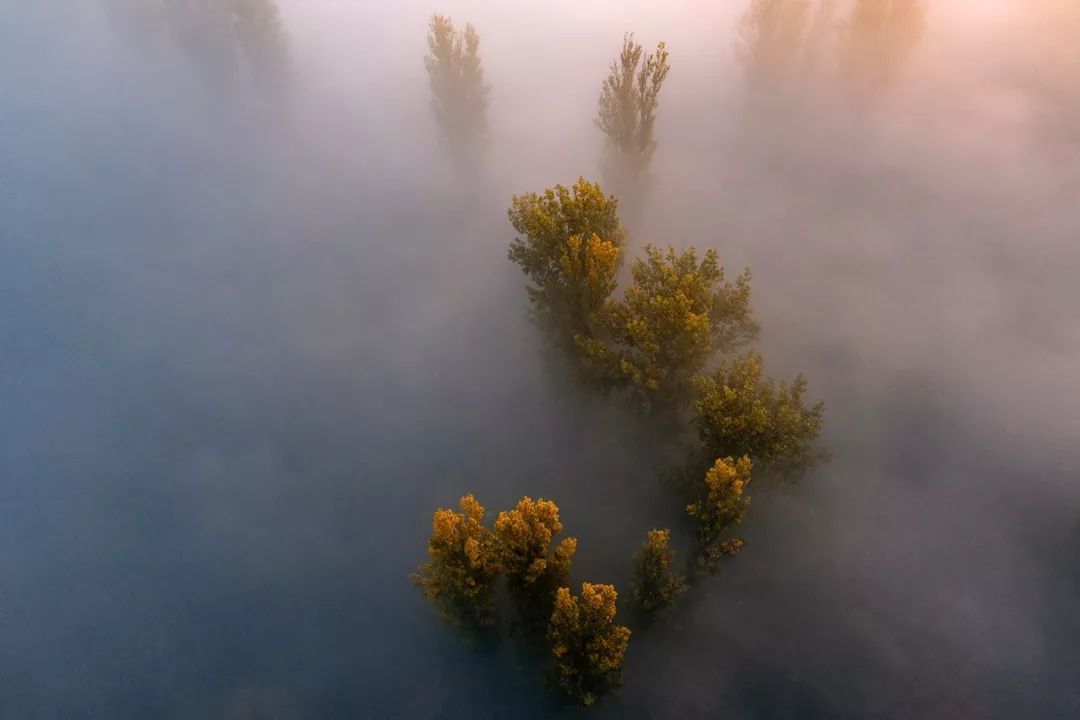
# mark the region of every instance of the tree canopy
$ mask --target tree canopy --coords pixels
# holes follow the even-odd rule
[[[699,499],[686,506],[687,513],[698,521],[698,560],[703,569],[714,569],[722,556],[734,556],[744,545],[743,539],[738,537],[725,538],[725,534],[744,521],[751,499],[744,494],[751,478],[751,459],[745,456],[736,461],[730,457],[718,459],[706,474],[699,492]]]
[[[103,0],[105,7],[138,42],[144,41],[146,36],[170,38],[185,56],[207,88],[220,95],[234,93],[243,79],[267,97],[275,97],[288,87],[291,79],[291,52],[276,0]]]
[[[439,607],[440,613],[453,624],[470,623],[480,625],[491,624],[494,612],[494,586],[498,569],[491,534],[483,523],[485,508],[470,494],[461,498],[458,511],[439,508],[433,515],[431,536],[428,545],[429,561],[420,567],[411,579],[423,590],[425,596]]]
[[[746,270],[733,283],[727,282],[716,252],[710,249],[700,261],[694,248],[679,252],[670,247],[665,251],[646,245],[644,258],[636,260],[631,269],[633,281],[621,299],[608,299],[595,321],[593,331],[578,338],[583,358],[594,374],[608,378],[615,385],[626,384],[649,407],[661,396],[676,397],[689,390],[691,377],[702,369],[715,352],[730,352],[750,342],[757,334],[759,329],[750,309],[750,273]]]
[[[725,362],[712,375],[695,378],[697,399],[694,405],[698,432],[705,453],[710,457],[748,455],[763,467],[784,475],[792,475],[815,464],[823,455],[813,446],[823,424],[824,407],[822,403],[809,407],[804,406],[803,397],[808,383],[800,374],[793,382],[777,384],[765,375],[761,354],[752,352]]]
[[[575,348],[575,336],[588,332],[590,320],[615,288],[616,275],[626,234],[617,216],[618,202],[614,196],[605,195],[599,185],[581,178],[570,188],[558,184],[540,194],[532,193],[513,197],[508,214],[511,224],[520,235],[511,243],[509,258],[519,265],[531,282],[528,293],[534,315],[559,346],[569,351]]]
[[[520,589],[534,586],[557,585],[562,583],[569,573],[577,543],[575,538],[565,538],[552,550],[551,545],[555,535],[559,534],[563,529],[557,505],[553,501],[525,497],[519,501],[514,509],[500,512],[494,524],[494,535],[498,569],[509,578],[511,585]]]
[[[470,149],[487,129],[486,113],[489,101],[490,87],[485,81],[483,65],[479,54],[480,40],[478,33],[471,24],[466,24],[464,30],[457,30],[449,16],[435,14],[430,18],[427,42],[429,51],[424,60],[429,79],[432,109],[437,121],[445,136],[455,147]]]
[[[631,634],[627,627],[615,624],[617,592],[613,585],[582,583],[580,597],[574,597],[568,588],[562,587],[557,592],[548,630],[548,636],[552,644],[556,682],[566,693],[587,705],[591,704],[605,691],[619,683],[625,654]]]
[[[275,0],[230,0],[233,4],[235,27],[240,46],[247,61],[252,80],[259,89],[266,93],[277,92],[287,85],[291,71],[291,55],[287,37],[282,26],[279,10]]]
[[[846,74],[856,94],[870,95],[892,84],[908,57],[921,41],[926,25],[926,6],[923,0],[856,0],[849,16],[843,27],[845,51],[844,64]]]
[[[607,143],[604,167],[606,181],[616,187],[620,196],[633,194],[639,191],[647,179],[652,157],[656,148],[655,127],[661,89],[670,70],[669,53],[664,42],[660,42],[654,52],[646,54],[631,33],[624,36],[622,49],[618,57],[611,63],[609,73],[602,86],[596,125],[605,134]]]
[[[640,547],[634,558],[634,572],[632,586],[635,603],[646,612],[657,613],[670,609],[687,588],[685,577],[672,567],[676,553],[670,546],[670,530],[653,529],[649,531],[645,541]]]
[[[803,40],[809,17],[810,0],[750,0],[750,4],[740,21],[736,46],[736,55],[743,67],[748,89],[754,97],[774,95],[782,91],[799,61]]]

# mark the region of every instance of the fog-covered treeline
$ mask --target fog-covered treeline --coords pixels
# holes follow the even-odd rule
[[[271,0],[19,0],[0,4],[0,478],[0,717],[542,717],[1073,717],[1080,692],[1077,555],[1080,539],[1077,291],[1076,13],[1071,2],[846,0],[705,2],[383,3]],[[496,633],[453,631],[424,595],[468,567],[477,617],[499,616]],[[565,208],[556,186],[591,197],[601,216],[573,233],[545,232]],[[406,580],[432,547],[450,562]],[[728,422],[768,407],[756,435]],[[681,323],[652,311],[679,299]],[[780,478],[787,463],[809,468],[796,483]],[[816,442],[784,444],[800,424]],[[469,539],[491,550],[469,566]]]

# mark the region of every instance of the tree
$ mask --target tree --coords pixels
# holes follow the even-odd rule
[[[730,457],[718,459],[705,475],[699,499],[686,507],[687,513],[698,520],[698,562],[702,569],[714,569],[722,557],[735,555],[745,544],[743,539],[738,537],[724,538],[725,534],[744,520],[751,500],[745,494],[745,490],[751,479],[751,459],[744,456],[736,462]]]
[[[593,331],[581,335],[578,340],[584,362],[592,375],[608,378],[611,384],[628,386],[650,410],[662,399],[677,399],[689,390],[692,376],[702,369],[715,352],[730,352],[755,338],[759,328],[752,316],[750,305],[750,275],[747,269],[734,283],[726,282],[715,251],[709,249],[700,263],[693,247],[680,253],[669,247],[666,252],[646,245],[644,259],[637,259],[631,269],[633,280],[621,300],[607,300],[593,324]]]
[[[251,80],[260,91],[269,94],[278,93],[286,87],[291,71],[291,61],[289,44],[281,22],[279,9],[275,0],[231,0],[233,8],[236,34],[247,63]]]
[[[804,48],[801,73],[804,78],[814,74],[820,67],[824,53],[833,50],[836,38],[836,16],[839,0],[818,0],[818,4],[804,36]]]
[[[627,627],[615,624],[617,592],[613,585],[582,583],[580,599],[574,597],[566,587],[558,588],[547,634],[552,643],[556,682],[566,693],[587,705],[591,704],[604,692],[619,683],[625,654],[631,633]]]
[[[656,613],[670,609],[687,588],[684,576],[671,568],[676,552],[670,548],[670,530],[653,529],[649,531],[646,539],[637,552],[634,562],[633,596],[637,605],[647,612]]]
[[[130,22],[137,22],[136,26],[128,25],[133,32],[156,32],[165,29],[187,57],[207,87],[220,94],[234,94],[242,77],[262,92],[272,95],[286,87],[291,68],[290,51],[276,0],[104,0],[108,6]]]
[[[871,95],[889,86],[894,82],[907,58],[920,42],[925,29],[926,8],[922,0],[856,0],[844,29],[846,74],[856,94],[863,96]]]
[[[464,31],[458,31],[449,17],[435,13],[430,20],[427,40],[429,52],[424,60],[428,75],[432,97],[431,106],[437,121],[445,136],[452,146],[460,150],[470,150],[486,130],[486,112],[489,100],[490,86],[484,81],[484,71],[479,53],[480,37],[471,24],[466,24]]]
[[[565,583],[570,571],[577,544],[575,538],[564,538],[553,550],[551,546],[555,536],[564,528],[559,518],[559,510],[555,503],[541,499],[535,501],[525,496],[513,510],[501,512],[495,522],[494,531],[497,567],[506,577],[517,608],[519,628],[527,634],[542,634],[551,614],[555,590]]]
[[[810,0],[750,0],[750,5],[741,19],[736,46],[736,55],[744,69],[748,89],[754,99],[777,95],[782,91],[798,61],[809,14]]]
[[[563,530],[557,505],[551,501],[540,499],[535,501],[526,496],[519,501],[513,510],[500,512],[495,522],[494,529],[497,563],[500,571],[506,575],[512,587],[522,589],[536,587],[541,588],[552,584],[556,586],[565,581],[570,569],[577,542],[575,538],[564,538],[553,551],[550,546],[555,536]]]
[[[599,101],[599,111],[596,124],[606,137],[606,154],[604,163],[605,179],[615,187],[619,196],[634,196],[642,190],[647,183],[651,160],[656,148],[655,127],[659,95],[670,69],[668,52],[665,43],[660,42],[655,52],[645,55],[642,46],[634,42],[633,34],[626,34],[620,56],[611,63],[609,75],[604,81]]]
[[[704,451],[708,457],[719,457],[748,455],[761,465],[784,475],[794,474],[811,466],[824,456],[813,446],[823,424],[824,405],[820,403],[808,409],[802,400],[808,383],[800,374],[791,384],[782,383],[778,386],[771,378],[764,377],[763,360],[757,352],[733,359],[719,367],[711,376],[694,378],[697,395],[695,406],[697,427]]]
[[[615,288],[615,279],[626,234],[617,217],[618,203],[614,196],[606,196],[598,185],[580,178],[571,189],[558,184],[540,195],[533,193],[513,197],[508,214],[511,223],[520,236],[513,241],[509,251],[509,258],[519,265],[532,284],[527,290],[535,318],[564,350],[576,352],[575,336],[588,332],[591,318]]]
[[[219,95],[225,95],[234,91],[239,74],[239,60],[233,23],[233,11],[231,3],[218,0],[163,0],[166,17],[174,38],[208,89]]]
[[[498,567],[491,535],[483,523],[485,509],[471,494],[462,497],[459,504],[460,513],[449,509],[438,509],[433,516],[431,537],[428,546],[429,562],[423,565],[412,576],[413,582],[421,587],[426,597],[436,605],[445,619],[454,624],[489,625],[494,619],[494,590]]]

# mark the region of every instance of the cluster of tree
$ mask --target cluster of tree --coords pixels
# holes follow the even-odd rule
[[[439,509],[434,514],[428,548],[429,560],[411,577],[448,623],[473,631],[496,624],[498,585],[501,577],[525,629],[534,637],[544,634],[550,642],[553,678],[558,687],[586,705],[618,683],[630,635],[629,629],[615,623],[617,593],[614,586],[583,583],[580,597],[574,597],[566,585],[578,541],[568,536],[553,546],[554,539],[563,529],[556,503],[524,497],[512,510],[500,512],[491,528],[484,524],[485,509],[471,494],[460,499],[459,510]]]
[[[734,555],[743,545],[742,538],[728,536],[744,519],[750,500],[745,494],[752,463],[777,476],[793,476],[816,463],[823,455],[814,445],[823,423],[823,405],[805,405],[806,379],[778,383],[764,374],[763,360],[757,352],[738,353],[755,339],[760,329],[750,306],[750,274],[747,269],[730,283],[713,249],[700,258],[695,248],[662,250],[648,245],[630,269],[631,281],[620,297],[615,294],[626,234],[618,219],[618,199],[582,178],[571,188],[560,186],[512,198],[508,217],[518,234],[508,252],[529,280],[528,293],[533,316],[581,374],[605,394],[621,394],[646,413],[664,420],[665,427],[696,429],[697,441],[683,474],[693,479],[683,485],[693,497],[686,511],[697,522],[696,568],[714,571],[721,557]],[[634,595],[642,609],[653,612],[668,608],[686,588],[684,576],[672,568],[673,556],[668,530],[652,530],[637,556]]]
[[[819,0],[814,9],[810,0],[751,0],[740,22],[735,50],[744,70],[748,94],[753,105],[772,102],[782,97],[795,81],[820,68],[823,52],[832,44],[840,74],[857,96],[873,95],[892,84],[909,56],[921,40],[925,27],[926,4],[921,0],[853,0],[845,18],[837,20],[838,0]]]
[[[217,92],[231,92],[240,77],[244,77],[261,92],[269,96],[277,96],[288,87],[291,74],[290,49],[276,0],[102,0],[106,9],[121,25],[139,37],[160,36],[171,38],[184,53],[207,87]]]
[[[765,376],[760,354],[743,351],[760,333],[750,305],[751,279],[748,269],[730,281],[715,252],[645,245],[643,256],[631,263],[629,285],[616,292],[628,235],[619,217],[619,199],[581,177],[575,184],[512,197],[508,217],[517,234],[508,253],[527,278],[531,316],[584,379],[605,395],[618,396],[694,445],[682,474],[691,478],[686,513],[694,525],[693,579],[706,576],[745,545],[735,531],[747,515],[752,465],[778,475],[794,475],[822,457],[814,445],[822,425],[823,405],[804,405],[805,379],[779,383]],[[570,537],[551,547],[562,527],[554,503],[524,499],[514,510],[500,514],[490,531],[483,523],[483,507],[466,495],[458,511],[436,511],[427,564],[413,577],[446,618],[478,627],[494,623],[499,577],[526,627],[547,626],[557,686],[587,705],[617,682],[631,631],[614,623],[617,595],[613,586],[584,584],[578,598],[565,586],[577,543]],[[622,193],[636,200],[648,185],[659,93],[670,69],[665,44],[648,54],[628,34],[602,90],[597,124],[607,137],[604,174]],[[447,138],[467,148],[484,128],[488,93],[478,54],[479,40],[470,25],[460,34],[446,17],[435,15],[430,24],[428,65],[435,114]],[[688,574],[678,567],[669,529],[652,529],[633,558],[633,601],[647,616],[669,611],[689,588]],[[803,36],[809,0],[755,4],[744,25],[744,62],[757,64],[762,77],[789,71],[782,51],[793,36]]]
[[[625,34],[621,53],[611,64],[607,78],[603,82],[595,124],[606,138],[602,164],[605,181],[634,207],[651,184],[650,167],[657,144],[655,131],[660,92],[670,69],[668,49],[662,41],[652,53],[646,53],[631,34]],[[467,160],[480,150],[480,141],[488,127],[487,116],[491,87],[485,80],[478,33],[470,23],[459,31],[448,16],[435,14],[430,18],[427,38],[428,52],[424,60],[429,79],[433,114],[449,146],[458,161]],[[587,244],[592,235],[581,235],[581,242]]]

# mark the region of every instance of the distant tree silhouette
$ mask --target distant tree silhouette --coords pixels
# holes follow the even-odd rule
[[[662,41],[653,53],[645,54],[641,45],[635,43],[633,34],[626,34],[622,49],[617,59],[611,63],[609,74],[603,84],[596,123],[607,138],[603,166],[605,181],[615,189],[617,196],[636,202],[649,183],[651,161],[656,148],[655,127],[660,93],[670,69],[669,52]]]
[[[926,25],[926,6],[924,0],[856,0],[849,17],[842,27],[844,55],[842,59],[845,74],[853,92],[860,97],[872,96],[886,89],[896,81],[905,62],[921,41]]]
[[[750,4],[739,25],[736,55],[744,70],[748,94],[754,106],[783,92],[794,73],[801,58],[801,51],[810,11],[810,0],[750,0]]]
[[[205,86],[218,95],[231,95],[237,91],[243,77],[264,95],[275,96],[287,87],[291,74],[289,43],[282,25],[276,0],[101,0],[109,13],[127,33],[141,43],[151,36],[156,40],[170,37],[184,54]]]
[[[486,113],[489,101],[490,87],[484,80],[484,71],[479,53],[480,39],[474,27],[467,23],[463,31],[456,30],[452,20],[446,16],[435,13],[430,20],[427,40],[429,51],[425,59],[432,99],[431,104],[435,117],[446,139],[457,151],[465,153],[475,148],[477,142],[487,129]]]
[[[278,7],[275,0],[230,0],[233,6],[235,31],[248,66],[252,82],[263,92],[269,94],[279,93],[287,87],[291,72],[291,55],[288,40],[283,28]]]
[[[233,8],[230,2],[219,0],[164,0],[164,11],[173,36],[206,87],[216,95],[227,95],[234,92],[239,75],[240,62],[235,33]]]

